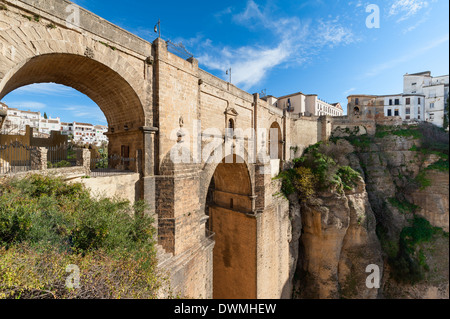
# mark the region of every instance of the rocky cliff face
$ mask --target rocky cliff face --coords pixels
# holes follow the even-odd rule
[[[369,203],[364,181],[361,179],[355,189],[344,194],[330,193],[321,193],[318,201],[313,205],[303,205],[301,209],[302,222],[301,251],[299,261],[299,279],[296,283],[295,298],[376,298],[379,289],[370,289],[366,287],[366,267],[371,264],[379,265],[382,271],[383,265],[381,253],[381,247],[377,239],[375,231],[375,218]]]
[[[421,140],[414,136],[404,136],[392,134],[385,134],[380,137],[372,137],[363,143],[357,143],[356,151],[348,157],[352,168],[359,171],[362,177],[357,187],[340,195],[335,192],[321,193],[315,203],[301,204],[301,227],[300,248],[294,294],[294,298],[449,298],[449,244],[448,239],[449,219],[449,182],[448,171],[431,168],[446,155],[438,152],[426,152],[421,148]],[[379,265],[382,277],[380,289],[370,289],[366,287],[366,267],[371,264]]]

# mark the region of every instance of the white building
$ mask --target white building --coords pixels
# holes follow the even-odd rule
[[[94,125],[88,123],[84,123],[74,122],[73,124],[73,128],[74,134],[73,134],[75,142],[79,142],[93,144],[95,141],[96,133]]]
[[[97,125],[94,127],[95,131],[95,144],[98,145],[102,144],[103,143],[108,143],[108,139],[106,135],[104,134],[108,132],[108,127],[106,126],[101,125]]]
[[[288,95],[277,98],[272,96],[268,96],[263,98],[269,103],[279,108],[291,113],[304,115],[305,116],[321,116],[325,115],[332,116],[343,116],[344,112],[342,106],[338,103],[330,104],[319,99],[317,95],[314,94],[308,95],[299,92],[292,94]]]
[[[61,131],[61,123],[60,118],[52,118],[44,119],[46,118],[41,118],[39,122],[39,132],[45,134],[51,134],[52,131]]]
[[[431,77],[431,71],[421,72],[422,73],[408,74],[404,75],[404,94],[415,94],[423,96],[424,100],[423,109],[425,115],[422,120],[429,122],[441,127],[443,126],[444,112],[449,94],[449,75],[435,77]]]
[[[25,134],[26,126],[32,127],[37,135],[49,136],[52,131],[59,131],[63,135],[71,136],[75,142],[78,142],[94,144],[99,146],[104,142],[108,143],[108,137],[104,134],[108,132],[108,126],[98,125],[94,126],[93,124],[73,122],[74,123],[61,122],[60,118],[50,118],[46,119],[42,117],[40,112],[23,111],[15,108],[9,108],[2,103],[0,107],[3,113],[2,114],[6,112],[6,117],[2,116],[3,122],[1,128],[1,133],[7,135],[21,135]]]
[[[2,130],[2,134],[13,135],[21,135],[25,134],[26,128],[27,125],[33,128],[37,131],[40,125],[41,113],[39,112],[25,111],[19,110],[15,108],[7,108],[7,115],[3,124]]]
[[[378,96],[377,100],[383,101],[384,107],[384,115],[389,117],[392,116],[399,116],[406,122],[419,122],[424,121],[425,117],[425,95],[419,94],[401,94],[397,95]]]
[[[370,100],[371,104],[377,106],[377,110],[380,114],[384,111],[384,116],[390,117],[395,116],[401,117],[404,122],[430,122],[439,127],[443,127],[443,119],[449,91],[449,76],[432,77],[430,71],[404,75],[403,93],[392,95],[354,95],[347,97],[358,105],[358,100]]]
[[[61,122],[61,134],[63,135],[72,136],[72,138],[74,134],[73,127],[73,123]]]

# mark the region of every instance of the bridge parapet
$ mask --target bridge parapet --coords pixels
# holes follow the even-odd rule
[[[134,53],[144,58],[150,55],[152,47],[150,43],[131,33],[111,23],[89,11],[77,5],[70,1],[64,0],[4,0],[7,5],[13,6],[29,12],[37,17],[42,17],[61,25],[80,32],[88,32],[101,38],[108,41],[110,45],[119,46],[130,53]]]

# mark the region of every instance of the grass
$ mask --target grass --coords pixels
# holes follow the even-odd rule
[[[114,51],[118,49],[117,48],[106,43],[101,41],[98,42],[105,46],[109,48]]]
[[[382,126],[377,126],[377,130],[375,134],[376,139],[377,138],[383,138],[387,136],[393,135],[403,137],[411,137],[415,139],[421,139],[422,135],[417,126],[415,126],[404,128],[394,128]]]

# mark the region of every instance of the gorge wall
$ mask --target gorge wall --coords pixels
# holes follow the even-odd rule
[[[350,167],[359,172],[361,176],[352,189],[339,192],[332,188],[318,192],[314,200],[297,204],[299,198],[291,195],[291,210],[300,211],[300,217],[292,228],[300,229],[298,262],[294,280],[293,298],[356,298],[360,299],[375,298],[449,298],[449,280],[448,201],[449,187],[448,164],[448,133],[430,133],[429,127],[378,127],[375,135],[360,135],[350,132],[344,137],[340,131],[339,138],[331,138],[330,144],[344,138],[355,148],[345,156]],[[366,278],[370,275],[365,268],[372,264],[379,266],[381,277],[380,288],[367,289]]]

